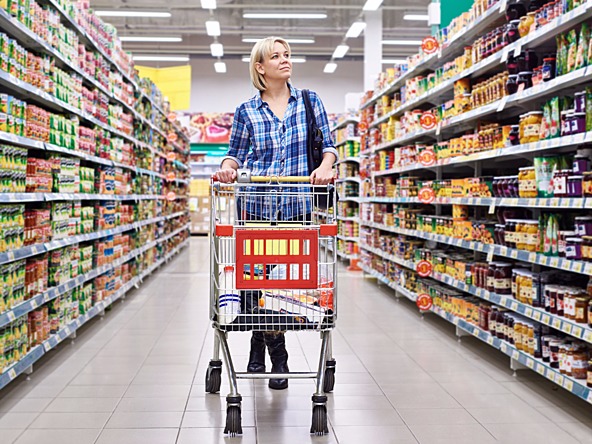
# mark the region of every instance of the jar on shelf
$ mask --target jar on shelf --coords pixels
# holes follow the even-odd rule
[[[592,388],[592,360],[590,360],[589,362],[588,360],[587,373],[587,384],[586,382],[587,387]]]
[[[583,241],[582,248],[582,260],[589,262],[591,262],[592,260],[592,236],[582,236]]]
[[[586,132],[586,112],[575,112],[567,115],[570,120],[571,128],[570,134],[573,135]]]
[[[518,91],[527,89],[532,87],[532,78],[533,72],[531,71],[521,71],[518,75],[517,82],[516,80]]]
[[[494,271],[494,289],[495,293],[502,295],[511,295],[512,275],[512,269],[513,265],[509,263],[500,263],[502,262],[496,264],[496,267]]]
[[[580,216],[574,218],[574,225],[576,236],[592,236],[592,216]]]
[[[579,324],[587,324],[587,316],[588,306],[590,301],[590,297],[580,297],[576,299],[575,308],[575,322]]]
[[[509,141],[510,145],[514,146],[520,144],[520,125],[512,125],[509,137]]]
[[[585,155],[576,155],[573,160],[572,167],[574,174],[582,175],[586,172],[589,172],[590,168],[590,158]]]
[[[576,113],[585,113],[586,111],[586,91],[582,91],[574,94],[574,109]]]
[[[581,260],[582,247],[583,241],[581,238],[574,237],[566,239],[566,248],[565,252],[566,254],[566,258],[572,260]]]
[[[560,257],[565,257],[565,248],[567,243],[566,239],[570,237],[574,237],[577,235],[575,231],[558,231],[558,253]]]
[[[572,170],[556,170],[553,174],[553,191],[554,197],[567,197],[567,178],[572,174]]]
[[[592,299],[591,299],[588,304],[587,311],[587,315],[588,321],[587,319],[588,327],[592,328]]]
[[[573,355],[572,370],[572,377],[577,380],[586,380],[587,378],[588,356],[588,352],[584,349],[580,349],[575,351]]]
[[[520,20],[511,20],[506,26],[505,35],[505,39],[508,44],[510,44],[515,42],[521,38],[520,35],[519,30],[518,28],[520,24]]]
[[[556,61],[555,57],[548,57],[543,59],[542,74],[542,78],[544,82],[550,81],[555,78],[556,68]]]
[[[508,77],[505,87],[506,91],[506,94],[509,95],[515,94],[518,90],[518,74],[510,74]]]
[[[575,176],[568,176],[567,180],[568,192],[568,197],[582,197],[583,193],[582,187],[583,175],[577,175]]]
[[[583,195],[586,197],[592,197],[592,172],[583,172],[583,181],[582,185],[583,191]]]

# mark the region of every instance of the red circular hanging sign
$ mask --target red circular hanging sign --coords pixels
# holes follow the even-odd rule
[[[169,122],[173,122],[177,120],[177,114],[175,113],[169,113],[167,117],[167,118]]]
[[[424,38],[422,42],[421,47],[424,53],[429,54],[433,54],[438,51],[439,47],[439,43],[437,39],[436,38],[432,36],[427,36],[429,37]]]
[[[433,189],[428,187],[425,187],[421,188],[418,194],[419,201],[424,204],[431,204],[435,199],[435,193]]]
[[[433,301],[431,297],[428,294],[424,293],[418,296],[416,302],[417,307],[422,311],[429,311],[433,305]]]
[[[431,130],[435,128],[437,124],[436,120],[436,116],[431,112],[430,111],[426,111],[421,115],[420,120],[420,124],[423,129],[427,130]]]
[[[172,181],[175,180],[176,177],[174,172],[169,172],[166,177],[166,178],[168,181]]]
[[[176,195],[173,191],[167,193],[166,198],[168,201],[172,201],[176,200]]]
[[[416,265],[416,271],[420,277],[428,277],[432,274],[433,268],[432,264],[429,262],[425,260],[420,260]]]
[[[176,133],[173,132],[168,134],[167,138],[170,143],[173,143],[177,141],[178,139],[178,137]]]
[[[436,156],[434,150],[430,148],[423,150],[419,155],[419,161],[421,165],[426,166],[433,166],[436,162]]]
[[[172,161],[176,160],[176,154],[173,152],[169,152],[166,157],[169,162],[174,162]]]

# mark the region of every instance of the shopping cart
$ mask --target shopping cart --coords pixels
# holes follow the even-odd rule
[[[206,392],[214,394],[220,392],[222,365],[220,354],[221,347],[230,383],[230,392],[227,397],[227,411],[225,433],[231,435],[242,434],[241,417],[241,398],[237,386],[237,379],[299,378],[316,379],[316,390],[312,397],[312,420],[311,433],[319,435],[328,433],[326,403],[328,394],[334,387],[336,362],[332,355],[331,332],[336,322],[336,243],[337,227],[332,206],[336,198],[334,186],[311,186],[308,177],[255,177],[240,169],[237,183],[223,184],[213,179],[211,189],[211,258],[210,317],[215,331],[213,357],[209,364],[205,378]],[[236,372],[233,364],[227,338],[229,331],[320,331],[321,343],[319,364],[317,372],[263,373]],[[324,208],[319,211],[319,202]]]

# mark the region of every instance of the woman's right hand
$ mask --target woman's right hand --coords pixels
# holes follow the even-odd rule
[[[224,183],[234,183],[237,177],[237,173],[235,169],[231,168],[224,168],[219,170],[214,174],[219,182]]]

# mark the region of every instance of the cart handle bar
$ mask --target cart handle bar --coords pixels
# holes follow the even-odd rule
[[[237,169],[237,183],[289,183],[287,182],[295,183],[310,183],[310,176],[279,176],[275,175],[271,176],[257,176],[251,175],[251,171],[244,169]],[[218,177],[215,173],[212,177],[212,181],[218,181]],[[331,183],[336,182],[334,177],[331,179]]]

